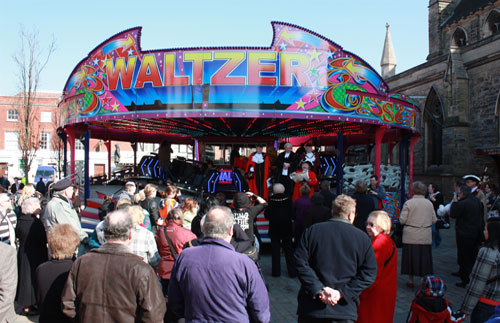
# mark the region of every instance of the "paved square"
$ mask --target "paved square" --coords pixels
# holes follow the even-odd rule
[[[270,249],[266,246],[263,250],[261,265],[264,276],[269,288],[269,293],[271,309],[271,322],[282,323],[296,322],[297,296],[300,285],[299,280],[288,278],[286,274],[286,267],[284,256],[282,256],[282,277],[271,277],[271,262]],[[451,229],[440,231],[443,239],[442,244],[437,248],[433,250],[433,258],[435,275],[441,278],[445,281],[447,288],[446,297],[452,304],[454,310],[458,310],[461,304],[466,290],[455,286],[459,278],[451,276],[451,272],[457,271],[458,267],[456,263],[456,249],[454,224]],[[405,323],[411,302],[418,288],[411,289],[406,286],[407,276],[400,276],[401,249],[398,249],[398,286],[396,307],[395,311],[394,322],[399,323]],[[16,322],[38,322],[38,317],[33,317],[27,318],[19,315]]]
[[[269,286],[269,294],[271,305],[271,322],[281,323],[297,321],[296,309],[297,307],[297,295],[300,287],[300,283],[298,279],[291,279],[287,277],[284,256],[282,256],[282,276],[278,278],[271,276],[271,257],[269,252],[262,256],[261,265],[265,278],[266,282]],[[450,274],[458,270],[458,266],[456,262],[456,249],[454,223],[451,229],[440,231],[443,239],[442,244],[437,248],[433,249],[433,262],[435,275],[443,279],[447,287],[446,298],[451,302],[454,311],[460,308],[466,290],[455,286],[455,284],[459,279]],[[401,255],[402,249],[398,249],[398,285],[396,306],[394,318],[394,322],[399,323],[405,323],[410,306],[418,287],[411,289],[406,286],[407,276],[399,275],[400,271]],[[415,283],[419,282],[418,277],[415,277]]]

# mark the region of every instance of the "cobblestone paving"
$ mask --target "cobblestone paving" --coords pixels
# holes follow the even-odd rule
[[[261,263],[262,270],[264,274],[265,280],[269,288],[269,294],[271,306],[271,322],[281,323],[296,322],[297,295],[300,287],[300,283],[298,279],[287,278],[284,257],[282,257],[282,277],[271,277],[271,257],[268,248],[264,248]],[[451,272],[457,271],[458,267],[456,264],[456,247],[454,229],[441,230],[443,241],[439,247],[433,250],[433,256],[435,275],[443,279],[447,286],[447,291],[446,296],[452,304],[455,311],[461,306],[465,290],[454,285],[458,278],[451,276]],[[411,302],[418,287],[411,289],[406,286],[407,277],[398,275],[398,288],[394,322],[399,323],[405,323]],[[37,316],[28,318],[19,315],[16,322],[38,322]],[[401,253],[401,249],[398,249],[398,266],[400,269]]]
[[[266,282],[269,287],[269,294],[271,306],[271,322],[281,323],[297,321],[296,309],[297,307],[297,296],[300,285],[299,280],[288,278],[286,274],[286,265],[282,256],[282,276],[278,278],[271,276],[271,260],[270,253],[265,253],[262,258],[261,265]],[[459,279],[457,277],[451,276],[451,272],[457,271],[458,267],[456,263],[456,246],[454,229],[448,230],[441,230],[443,241],[439,247],[433,250],[433,258],[435,275],[443,279],[447,286],[446,298],[451,302],[454,310],[459,310],[464,296],[465,289],[454,286]],[[398,249],[398,286],[396,307],[394,317],[394,322],[399,323],[405,323],[407,317],[410,305],[418,288],[409,289],[406,285],[408,277],[400,275],[401,249]],[[415,282],[419,282],[416,276]]]

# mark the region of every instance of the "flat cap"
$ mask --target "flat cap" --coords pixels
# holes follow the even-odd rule
[[[58,181],[54,184],[53,189],[55,191],[60,191],[64,190],[69,187],[72,186],[72,182],[70,177],[66,177]]]

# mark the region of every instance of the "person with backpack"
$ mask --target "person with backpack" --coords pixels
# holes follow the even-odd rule
[[[233,217],[235,222],[241,227],[251,240],[253,246],[255,241],[254,236],[254,222],[259,214],[267,207],[268,203],[261,197],[251,192],[244,193],[237,193],[234,198],[234,207],[232,210]],[[253,206],[250,205],[250,198],[254,199],[258,203]]]

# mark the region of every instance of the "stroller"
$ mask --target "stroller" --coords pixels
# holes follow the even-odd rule
[[[416,294],[411,306],[406,322],[409,323],[449,323],[464,322],[466,318],[464,313],[458,312],[456,313],[452,312],[451,305],[444,297],[446,287],[444,283],[440,278],[433,276],[427,276],[423,278],[422,287]]]

